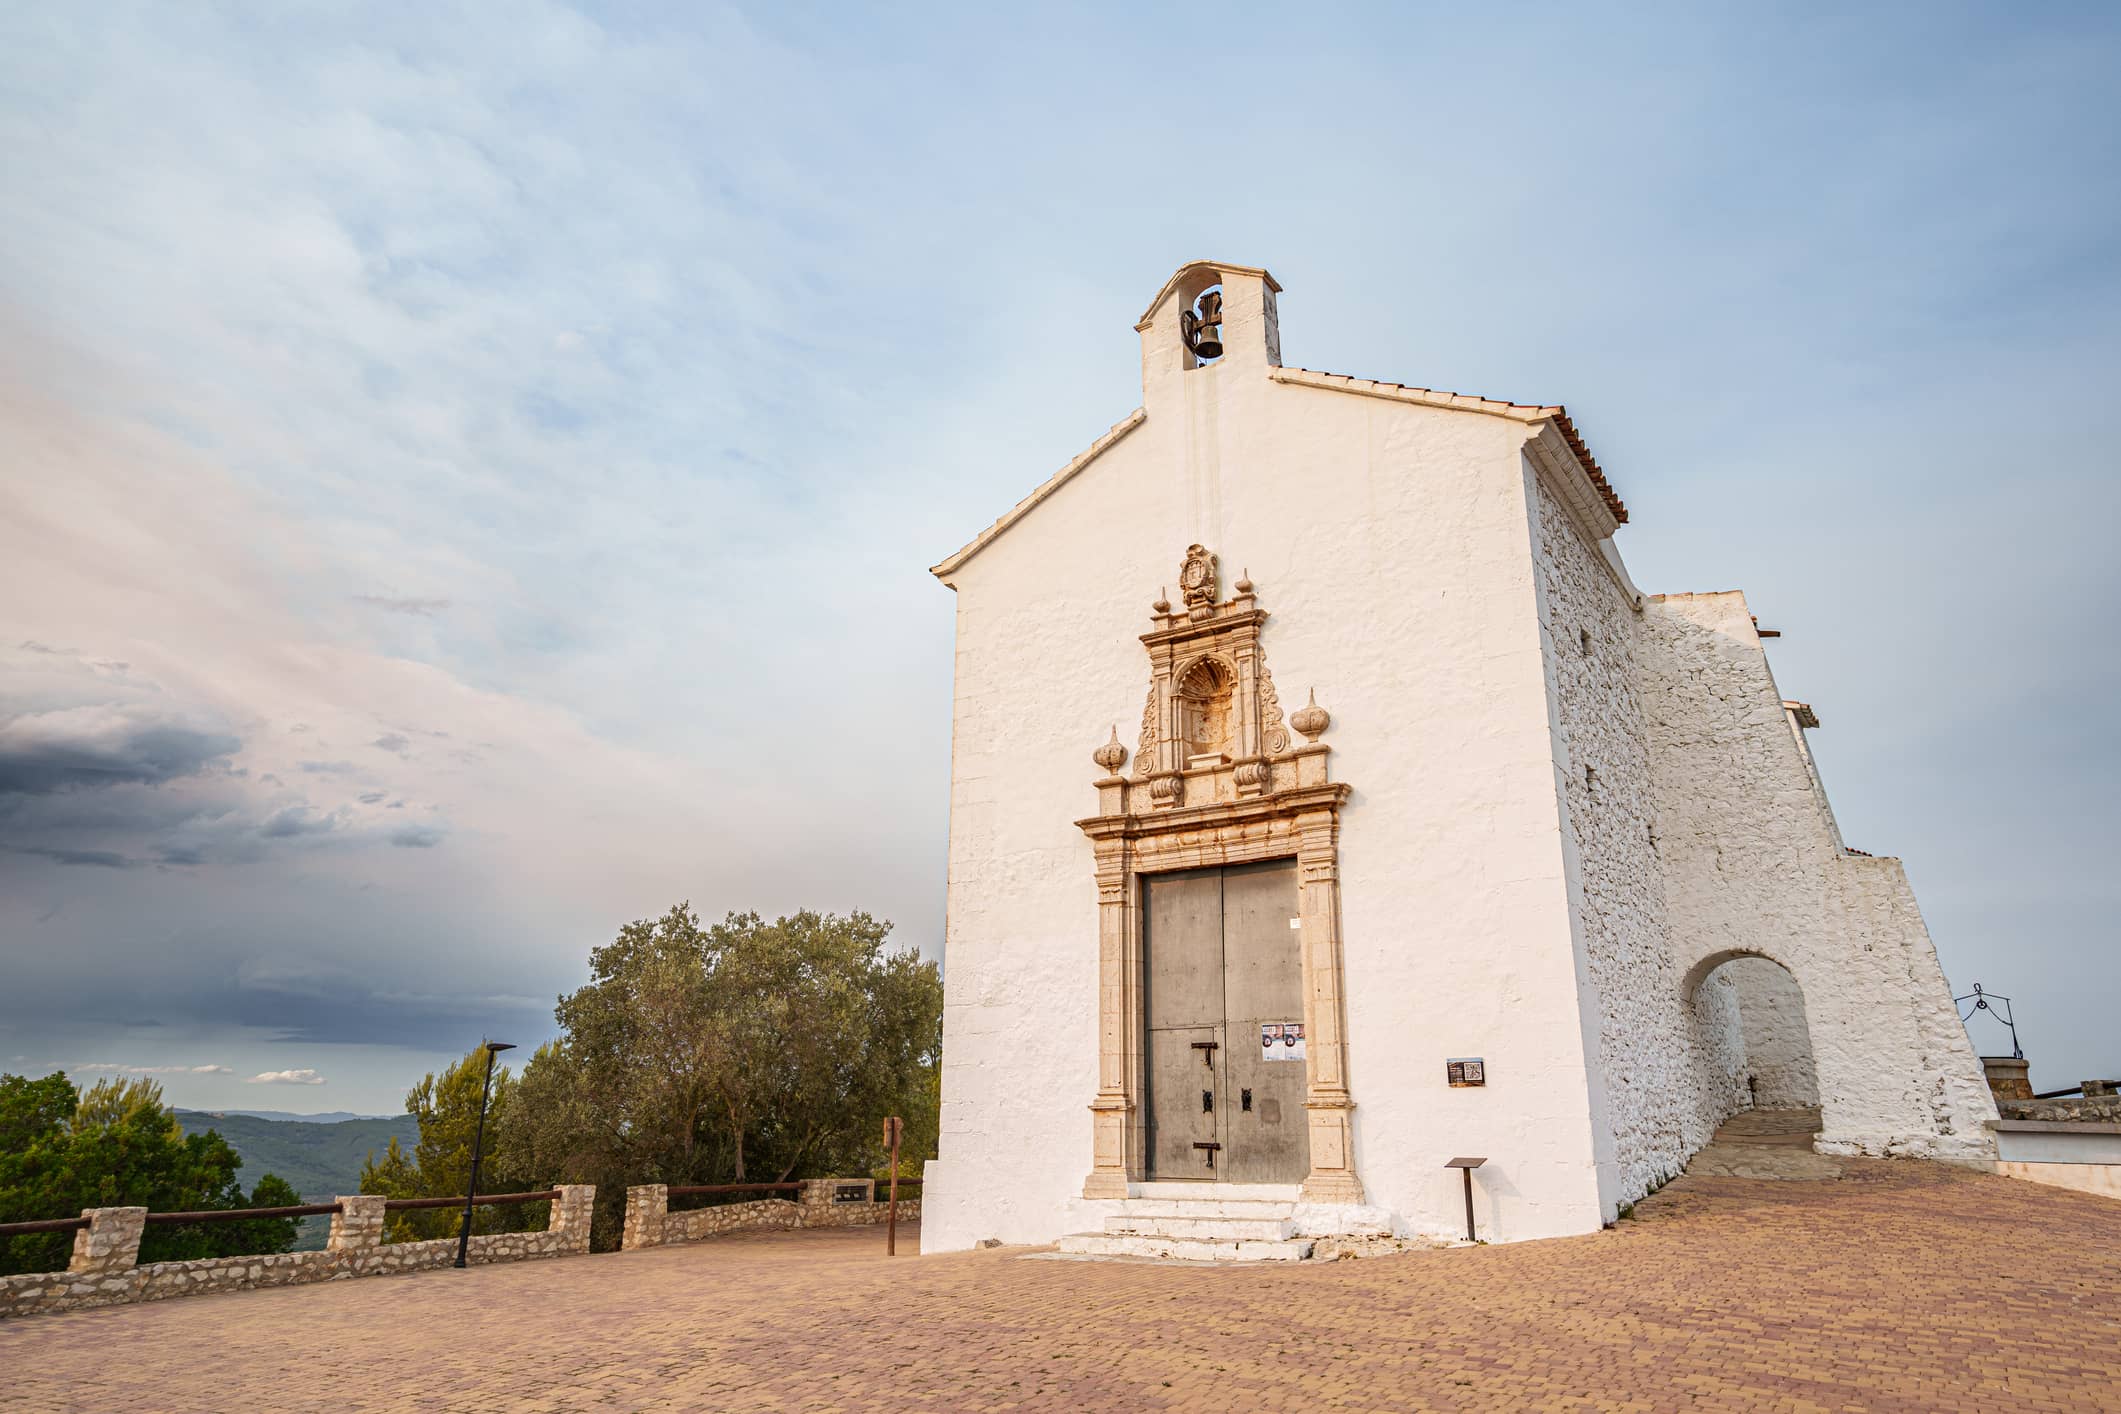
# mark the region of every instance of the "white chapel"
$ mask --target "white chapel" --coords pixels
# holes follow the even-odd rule
[[[940,1153],[926,1170],[922,1246],[935,1252],[995,1239],[1093,1252],[1154,1216],[1189,1255],[1289,1256],[1322,1234],[1464,1235],[1466,1158],[1478,1236],[1510,1241],[1591,1230],[1680,1170],[1725,1118],[1744,1107],[1818,1108],[1822,1152],[1991,1159],[1993,1106],[1900,863],[1844,847],[1806,743],[1814,708],[1782,696],[1742,593],[1644,595],[1613,543],[1628,510],[1565,411],[1282,366],[1275,278],[1262,268],[1197,261],[1171,275],[1140,317],[1142,404],[934,572],[957,596]]]

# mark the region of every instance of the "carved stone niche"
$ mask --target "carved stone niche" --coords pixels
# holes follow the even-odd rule
[[[1353,1170],[1337,859],[1340,814],[1351,787],[1328,780],[1328,747],[1318,741],[1330,718],[1312,702],[1299,725],[1310,740],[1294,747],[1259,640],[1268,612],[1258,607],[1250,579],[1240,576],[1228,601],[1220,601],[1215,556],[1198,545],[1190,546],[1180,573],[1183,609],[1159,598],[1142,641],[1149,657],[1150,681],[1132,776],[1119,774],[1126,752],[1114,739],[1092,754],[1106,774],[1097,781],[1098,814],[1077,822],[1094,843],[1100,915],[1099,1090],[1093,1103],[1094,1167],[1084,1186],[1086,1198],[1121,1198],[1146,1175],[1145,1046],[1142,995],[1141,875],[1286,858],[1297,860],[1307,1051],[1307,1099],[1312,1169],[1302,1188],[1307,1201],[1360,1203],[1363,1190]]]

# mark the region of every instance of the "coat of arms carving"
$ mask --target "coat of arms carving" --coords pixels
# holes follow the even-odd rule
[[[1199,544],[1192,544],[1188,549],[1179,577],[1184,601],[1189,609],[1214,608],[1220,600],[1217,556]]]

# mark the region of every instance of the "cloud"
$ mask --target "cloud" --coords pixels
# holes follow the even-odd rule
[[[118,1063],[91,1063],[71,1067],[74,1071],[84,1073],[110,1073],[148,1075],[187,1075],[234,1074],[230,1066],[218,1064],[194,1065],[134,1065]]]
[[[392,732],[379,737],[370,743],[373,747],[385,751],[403,755],[410,744],[409,738],[400,733]]]
[[[300,1068],[265,1072],[249,1077],[245,1083],[256,1084],[296,1085],[313,1086],[326,1084],[326,1079],[313,1069]]]
[[[285,839],[306,835],[329,833],[338,823],[335,817],[328,815],[318,815],[308,806],[291,806],[278,812],[258,828],[258,835],[270,839]]]
[[[444,598],[404,598],[364,594],[354,596],[355,601],[390,613],[420,617],[432,617],[450,608],[451,600]]]
[[[0,845],[0,851],[14,854],[47,859],[62,865],[119,869],[131,867],[139,862],[115,851],[8,845]]]
[[[408,848],[431,848],[440,843],[444,837],[443,832],[428,826],[407,826],[392,831],[389,836],[390,843],[394,846]]]
[[[379,791],[371,791],[360,794],[357,798],[359,803],[370,805],[379,804],[387,798],[387,792]]]
[[[241,749],[242,742],[232,735],[159,714],[145,706],[103,703],[19,715],[0,720],[0,796],[49,794],[69,790],[133,783],[154,785],[197,774]]]

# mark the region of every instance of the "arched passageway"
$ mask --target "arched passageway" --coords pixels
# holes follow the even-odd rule
[[[1803,992],[1793,975],[1779,963],[1763,956],[1738,954],[1708,968],[1695,988],[1694,1009],[1702,1051],[1708,1063],[1714,1105],[1726,1116],[1743,1110],[1818,1111],[1820,1090]]]

